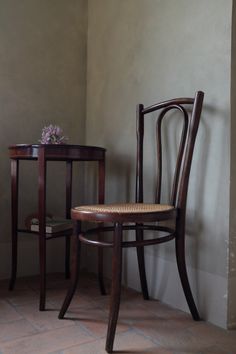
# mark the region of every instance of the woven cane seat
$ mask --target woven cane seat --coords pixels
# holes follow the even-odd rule
[[[118,203],[116,204],[107,204],[85,205],[76,207],[71,210],[71,215],[72,219],[87,221],[102,222],[137,222],[137,217],[140,222],[151,221],[155,221],[167,219],[175,217],[176,213],[176,209],[170,205],[159,204],[137,203]]]
[[[113,214],[140,213],[150,213],[168,211],[169,211],[175,208],[174,207],[170,205],[155,204],[139,203],[124,203],[122,204],[106,204],[88,205],[77,207],[76,206],[73,210],[74,212],[79,211],[77,212],[92,213],[109,213]]]

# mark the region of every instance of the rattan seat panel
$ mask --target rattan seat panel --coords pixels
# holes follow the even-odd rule
[[[124,203],[122,204],[104,204],[90,205],[86,205],[78,207],[73,208],[74,213],[75,212],[94,213],[117,214],[146,213],[151,213],[169,211],[174,209],[174,207],[170,205],[159,204],[137,203]]]

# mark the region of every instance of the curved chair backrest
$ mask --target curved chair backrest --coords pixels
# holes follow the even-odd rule
[[[182,133],[179,146],[172,187],[171,198],[170,204],[185,211],[186,207],[187,194],[189,178],[195,140],[198,129],[204,94],[203,92],[199,91],[195,94],[195,98],[178,98],[162,102],[145,108],[142,104],[137,105],[137,153],[136,176],[136,202],[143,203],[143,149],[144,127],[144,118],[153,117],[150,113],[157,111],[159,113],[156,124],[157,146],[157,181],[155,202],[160,203],[161,194],[162,174],[162,122],[166,115],[170,110],[177,110],[181,112],[183,116],[183,122]]]

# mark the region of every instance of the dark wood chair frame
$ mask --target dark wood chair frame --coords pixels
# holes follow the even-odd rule
[[[75,222],[72,247],[72,279],[58,318],[63,318],[69,306],[76,289],[78,279],[81,242],[100,247],[109,247],[113,248],[112,269],[112,281],[108,329],[106,343],[106,352],[112,353],[119,310],[121,287],[122,261],[122,247],[136,247],[142,292],[144,299],[149,299],[144,260],[144,246],[163,243],[175,239],[175,244],[177,265],[182,286],[190,311],[194,320],[199,321],[200,317],[193,297],[188,278],[185,257],[185,228],[187,195],[191,165],[196,136],[198,129],[204,94],[199,90],[193,98],[179,98],[166,101],[145,108],[141,103],[137,107],[137,154],[136,177],[136,203],[143,203],[143,154],[144,120],[149,113],[160,111],[157,121],[156,131],[157,135],[157,157],[158,161],[156,198],[155,203],[159,205],[161,196],[162,168],[162,145],[161,132],[162,122],[167,112],[171,110],[179,110],[183,115],[183,126],[175,170],[170,204],[174,207],[169,210],[154,212],[134,213],[120,213],[98,212],[84,213],[72,208],[71,215]],[[97,241],[89,237],[96,233],[101,233],[112,230],[114,234],[113,242]],[[112,226],[101,226],[82,232],[81,227],[81,221],[112,223]],[[123,230],[136,230],[136,241],[123,241]],[[144,239],[144,230],[161,231],[163,235],[153,239]],[[175,220],[175,226],[171,227],[161,225],[157,223],[165,220]],[[192,107],[190,114],[185,106]],[[150,222],[155,224],[145,224]]]

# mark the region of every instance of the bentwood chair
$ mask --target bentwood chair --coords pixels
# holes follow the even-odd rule
[[[185,254],[185,228],[187,193],[193,152],[202,108],[204,93],[198,90],[194,98],[180,98],[168,100],[145,108],[141,103],[137,107],[137,155],[136,178],[136,203],[79,206],[72,209],[71,215],[75,223],[73,239],[73,251],[72,277],[68,291],[58,318],[63,318],[69,306],[76,289],[78,277],[78,265],[81,246],[81,242],[100,247],[109,247],[113,248],[112,269],[112,280],[109,318],[106,345],[107,353],[112,353],[119,310],[121,287],[122,259],[122,247],[136,247],[142,292],[144,299],[149,299],[144,260],[144,246],[162,243],[175,239],[177,266],[184,293],[192,316],[195,321],[200,319],[191,290],[186,269]],[[174,175],[170,200],[165,204],[160,204],[162,177],[162,123],[166,113],[173,110],[182,112],[183,123]],[[155,203],[143,203],[143,154],[144,122],[148,119],[153,118],[155,114],[149,114],[158,111],[156,124],[158,169],[157,170],[157,185]],[[107,231],[113,231],[113,238],[110,242],[92,239],[92,235]],[[123,241],[123,230],[136,230],[136,241]],[[95,227],[84,232],[81,228],[81,221],[100,223],[100,227]],[[158,231],[157,237],[144,239],[144,230]],[[175,119],[176,114],[168,114],[169,118]],[[168,220],[168,226],[164,225]],[[106,222],[111,224],[106,226]]]

